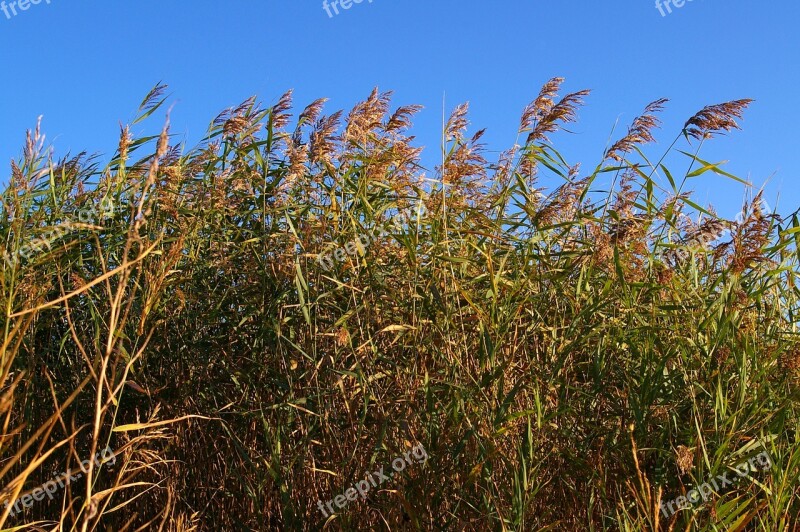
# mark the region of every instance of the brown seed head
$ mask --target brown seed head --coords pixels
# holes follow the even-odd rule
[[[546,134],[557,131],[559,127],[559,123],[566,123],[575,122],[577,115],[577,108],[583,104],[583,98],[590,94],[590,90],[584,90],[568,94],[550,109],[536,124],[532,131],[528,136],[526,143],[529,144],[537,140],[547,140]]]
[[[345,144],[353,143],[358,144],[365,144],[369,137],[369,133],[381,127],[383,119],[388,110],[391,94],[391,92],[380,94],[376,86],[371,93],[368,99],[355,105],[348,115],[347,120],[347,125],[343,137]]]
[[[468,124],[466,117],[469,109],[469,103],[465,101],[465,103],[458,105],[451,114],[446,124],[445,129],[446,139],[449,141],[454,139],[459,140],[463,140],[463,133],[466,131]]]
[[[711,137],[722,132],[729,131],[740,128],[735,119],[742,118],[744,110],[754,101],[751,99],[741,99],[705,107],[685,123],[684,130],[686,134],[700,140]]]
[[[660,122],[655,114],[663,109],[664,104],[669,100],[663,98],[650,103],[645,109],[643,114],[635,119],[628,131],[627,135],[618,141],[607,151],[606,156],[619,162],[623,160],[622,154],[628,153],[637,145],[652,142],[655,140],[652,134],[652,130],[660,126]]]
[[[273,127],[279,130],[284,128],[289,122],[291,115],[290,111],[292,107],[292,98],[293,90],[290,89],[282,95],[278,102],[273,106],[271,111]]]
[[[315,123],[320,115],[321,112],[324,105],[328,100],[327,98],[320,98],[308,105],[299,116],[297,126],[298,130],[303,125],[307,123]]]
[[[385,129],[388,133],[389,132],[411,128],[411,117],[424,108],[420,105],[410,105],[408,106],[403,106],[397,109],[386,124]]]
[[[682,474],[686,474],[693,468],[694,458],[694,450],[683,445],[679,445],[676,450],[676,463]]]
[[[321,117],[317,122],[310,136],[310,158],[311,162],[330,162],[334,152],[336,136],[342,112],[338,111],[329,117]]]
[[[127,159],[128,151],[132,141],[129,126],[120,126],[121,131],[118,149],[120,159],[125,160]]]
[[[548,114],[554,105],[554,98],[556,97],[564,78],[556,77],[548,81],[542,88],[537,98],[524,108],[520,123],[519,133],[531,131],[535,124]]]

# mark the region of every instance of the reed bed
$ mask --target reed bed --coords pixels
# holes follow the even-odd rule
[[[750,99],[711,105],[690,118],[664,151],[653,145],[666,100],[656,100],[606,150],[602,160],[577,165],[562,158],[554,144],[565,125],[574,121],[589,91],[562,94],[563,79],[555,78],[523,110],[516,144],[493,160],[469,124],[467,104],[456,107],[442,131],[441,164],[428,170],[410,130],[419,106],[392,107],[391,95],[376,90],[347,113],[326,111],[324,98],[295,111],[290,91],[267,106],[252,98],[218,115],[197,147],[175,144],[167,123],[148,136],[134,138],[131,126],[159,119],[168,100],[162,84],[146,95],[136,121],[121,130],[118,149],[107,163],[85,154],[56,158],[38,127],[29,134],[0,199],[0,233],[5,244],[0,290],[4,321],[0,367],[0,502],[0,527],[16,530],[512,530],[800,530],[798,411],[800,345],[796,330],[799,218],[767,212],[760,191],[702,156],[702,145],[738,128]],[[317,507],[420,444],[429,456],[327,518]],[[691,198],[691,183],[713,174],[744,190],[743,216],[727,221]],[[726,473],[737,478],[687,509],[670,514],[663,505]],[[739,476],[732,466],[766,451],[771,467]],[[37,488],[68,470],[81,476],[45,496]],[[114,450],[114,464],[90,460],[104,449]],[[665,164],[682,157],[681,172]]]

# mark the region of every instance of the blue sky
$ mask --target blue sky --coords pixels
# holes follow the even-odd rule
[[[781,213],[800,207],[800,152],[795,128],[800,121],[798,106],[791,95],[800,84],[799,4],[794,0],[693,0],[663,17],[652,0],[501,0],[366,0],[329,18],[320,0],[48,0],[9,17],[0,12],[0,55],[4,77],[0,94],[0,181],[7,182],[9,160],[19,155],[26,129],[34,126],[37,115],[44,115],[43,127],[58,154],[83,151],[110,155],[116,144],[120,121],[129,121],[144,94],[160,79],[169,84],[175,105],[172,114],[173,132],[194,145],[216,113],[255,94],[270,105],[288,88],[294,88],[297,107],[321,96],[330,97],[327,110],[347,109],[375,86],[393,90],[395,104],[421,103],[427,108],[417,117],[414,132],[432,165],[438,152],[443,98],[448,112],[459,102],[470,101],[473,128],[489,128],[485,138],[491,151],[504,149],[515,142],[520,112],[550,77],[565,76],[564,90],[594,89],[570,134],[560,133],[552,138],[568,160],[594,167],[617,120],[620,134],[647,103],[660,97],[670,98],[658,138],[664,149],[689,117],[705,105],[745,97],[758,100],[746,113],[742,130],[710,142],[701,154],[705,159],[730,161],[726,169],[759,185],[768,180],[769,203],[779,195]],[[691,184],[701,202],[714,204],[722,214],[734,216],[741,201],[743,187],[727,180],[704,177]],[[158,122],[138,124],[134,133],[155,132]]]

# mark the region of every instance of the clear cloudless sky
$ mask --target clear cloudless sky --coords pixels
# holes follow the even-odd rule
[[[489,150],[503,150],[515,142],[520,112],[550,77],[565,76],[564,90],[593,89],[578,123],[552,139],[570,163],[583,162],[585,170],[595,166],[616,123],[616,138],[647,103],[660,97],[670,98],[656,150],[666,148],[688,118],[705,105],[746,97],[757,99],[741,123],[744,129],[711,141],[700,155],[714,161],[729,160],[726,169],[760,186],[767,181],[768,201],[784,214],[800,207],[797,88],[800,84],[800,4],[795,0],[692,0],[663,17],[652,0],[366,0],[329,18],[320,0],[44,0],[9,18],[0,10],[0,165],[0,183],[7,183],[10,159],[20,155],[25,132],[43,114],[43,128],[58,155],[87,151],[109,158],[116,145],[120,122],[130,121],[141,99],[158,80],[168,83],[174,104],[171,131],[191,146],[198,142],[215,114],[255,94],[270,105],[288,88],[295,88],[295,105],[301,107],[321,96],[330,97],[326,110],[348,109],[376,86],[394,91],[394,104],[425,104],[413,130],[419,144],[426,146],[425,162],[433,166],[437,158],[443,110],[469,100],[473,129],[488,128],[486,139]],[[745,190],[730,180],[703,176],[690,185],[702,202],[714,204],[722,215],[735,216]],[[135,125],[136,135],[157,132],[160,120]]]

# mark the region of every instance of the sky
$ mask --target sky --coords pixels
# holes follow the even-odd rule
[[[646,104],[660,97],[668,98],[658,141],[647,153],[661,153],[679,133],[685,121],[704,106],[741,98],[756,99],[741,123],[743,129],[705,144],[700,156],[709,161],[728,161],[725,169],[766,189],[767,202],[784,215],[800,208],[798,126],[800,108],[791,94],[800,86],[800,4],[795,0],[685,0],[673,0],[659,10],[653,0],[367,0],[326,10],[320,0],[42,0],[0,4],[0,148],[0,183],[7,183],[11,159],[20,157],[25,132],[43,114],[43,129],[58,156],[87,150],[107,161],[116,146],[120,124],[131,121],[142,98],[160,80],[170,86],[172,133],[191,146],[201,139],[210,121],[221,111],[255,94],[268,106],[293,87],[296,107],[303,107],[318,97],[330,97],[325,111],[347,110],[375,87],[393,91],[395,105],[423,104],[412,132],[426,149],[424,162],[432,168],[438,157],[442,115],[468,100],[472,130],[486,128],[487,149],[498,152],[515,144],[521,111],[550,77],[565,77],[564,91],[592,89],[577,123],[551,138],[568,162],[594,168],[610,139],[618,138]],[[745,193],[742,185],[706,174],[689,183],[700,203],[714,205],[722,216],[735,216]],[[161,121],[148,121],[133,126],[135,135],[158,133]],[[672,173],[683,174],[689,160],[677,159]],[[683,139],[677,147],[692,150]]]

